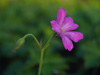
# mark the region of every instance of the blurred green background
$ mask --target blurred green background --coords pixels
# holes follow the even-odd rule
[[[78,24],[79,26],[80,27],[76,30],[83,33],[84,35],[84,39],[77,43],[74,43],[74,49],[70,52],[64,49],[62,42],[60,38],[61,37],[54,37],[50,45],[46,50],[44,56],[43,66],[42,71],[42,75],[99,75],[100,67],[100,1],[98,0],[0,0],[0,75],[37,75],[39,62],[40,58],[40,51],[35,43],[35,42],[32,37],[28,37],[25,42],[25,43],[16,53],[12,53],[12,50],[17,40],[22,37],[27,33],[31,33],[35,35],[40,42],[41,38],[44,46],[46,42],[53,32],[51,28],[50,21],[52,20],[56,20],[56,16],[59,9],[62,8],[66,10],[67,12],[67,16],[69,16],[73,18],[74,22]]]

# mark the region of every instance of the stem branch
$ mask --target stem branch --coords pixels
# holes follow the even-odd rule
[[[32,36],[36,43],[40,49],[41,50],[41,54],[39,66],[38,75],[42,74],[41,73],[41,71],[43,60],[43,58],[44,50],[48,47],[51,40],[54,34],[50,37],[46,44],[42,49],[42,47],[36,38],[33,34],[27,34],[22,38],[24,39],[29,36]]]
[[[38,75],[42,74],[41,73],[41,70],[43,61],[43,57],[44,51],[48,46],[54,34],[49,38],[49,39],[46,44],[41,50],[41,55],[39,67]]]
[[[36,43],[40,49],[41,51],[42,48],[35,36],[32,34],[27,34],[23,37],[25,40],[26,37],[31,36],[33,37]]]
[[[51,40],[54,35],[55,34],[51,35],[51,36],[44,47],[43,46],[44,50],[48,47]]]

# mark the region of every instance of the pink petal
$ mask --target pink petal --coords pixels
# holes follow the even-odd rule
[[[66,31],[74,30],[78,28],[79,26],[77,24],[73,23],[73,19],[71,17],[67,17],[64,21],[62,27],[63,30]]]
[[[73,23],[73,19],[70,17],[66,17],[63,23],[64,26],[66,23]]]
[[[56,31],[57,33],[61,33],[61,30],[58,25],[56,21],[55,20],[51,20],[53,21],[50,21],[52,28],[52,30]]]
[[[69,49],[67,50],[70,51],[73,49],[73,45],[72,41],[65,36],[63,36],[62,39],[63,44],[65,49]]]
[[[57,22],[59,26],[61,26],[66,16],[66,11],[65,10],[60,8],[60,9],[57,14]]]
[[[82,38],[83,40],[83,34],[79,32],[73,31],[69,31],[71,32],[67,32],[66,31],[65,36],[71,39],[75,42],[77,42],[81,40]]]

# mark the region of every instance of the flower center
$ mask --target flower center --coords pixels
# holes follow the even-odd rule
[[[63,35],[64,31],[62,28],[60,28],[62,32]]]
[[[62,33],[64,33],[63,29],[61,28]]]

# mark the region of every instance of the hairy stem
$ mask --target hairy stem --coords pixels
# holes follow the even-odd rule
[[[42,65],[43,61],[43,58],[44,50],[41,50],[41,54],[39,67],[38,74],[39,75],[41,74]]]
[[[42,66],[43,60],[43,55],[46,48],[48,47],[51,40],[54,34],[51,36],[43,48],[41,44],[42,43],[39,43],[36,37],[32,34],[26,34],[24,37],[19,40],[17,46],[18,44],[18,48],[24,43],[24,39],[29,36],[32,36],[36,43],[40,49],[41,50],[41,54],[39,66],[38,75],[42,74],[41,73]],[[15,52],[16,48],[12,51]]]
[[[49,38],[49,39],[46,44],[42,49],[41,52],[40,62],[39,66],[38,75],[42,74],[41,73],[41,71],[43,60],[43,55],[46,48],[48,47],[51,40],[54,34]]]

